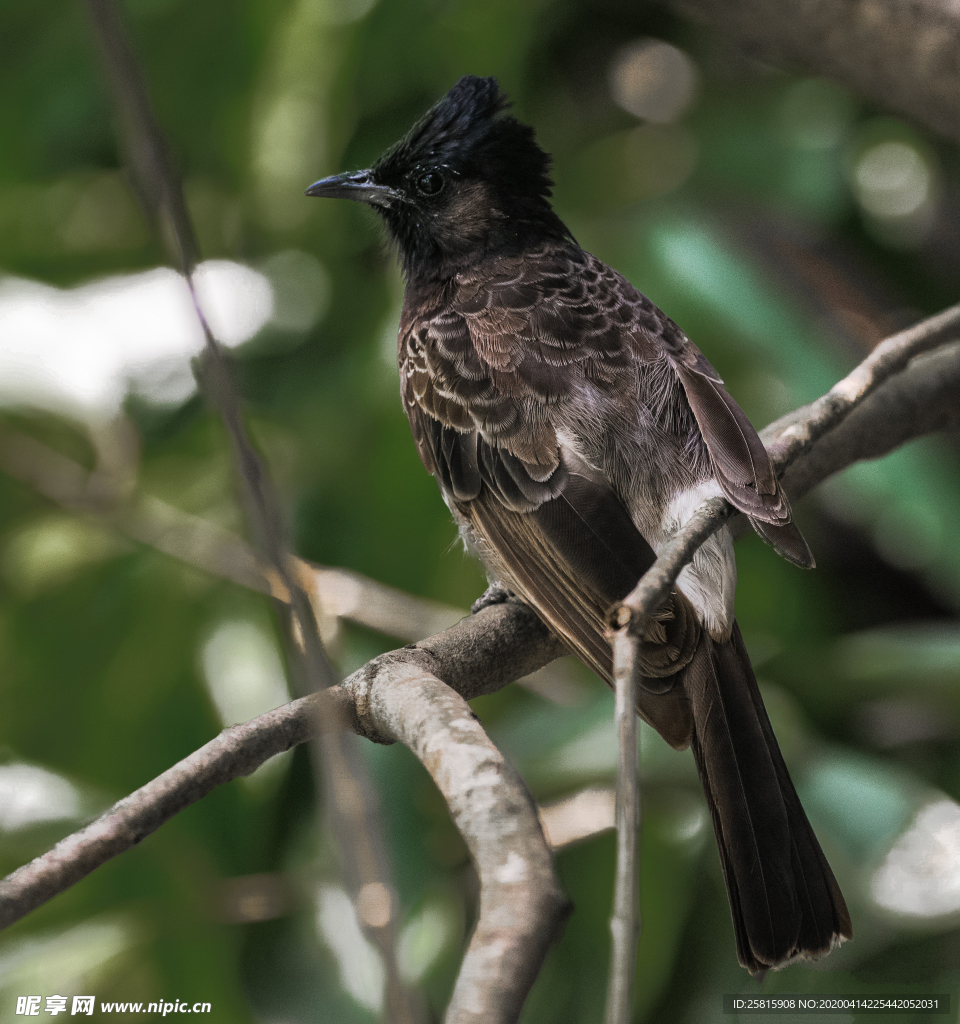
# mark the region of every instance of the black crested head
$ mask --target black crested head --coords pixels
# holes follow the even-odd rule
[[[481,176],[517,199],[546,200],[551,194],[552,182],[548,176],[550,157],[536,143],[533,129],[504,113],[511,104],[494,78],[463,76],[448,94],[425,114],[402,139],[381,156],[372,169],[377,177],[399,183],[414,169],[448,168],[456,175]]]
[[[306,194],[361,199],[380,212],[395,243],[408,276],[445,277],[488,256],[515,253],[545,240],[571,238],[549,203],[552,183],[548,175],[550,158],[536,143],[533,130],[504,112],[510,104],[494,78],[463,77],[406,135],[379,158],[370,170],[327,178],[308,189]]]

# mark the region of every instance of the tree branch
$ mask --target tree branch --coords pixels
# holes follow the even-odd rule
[[[960,305],[956,305],[888,338],[875,347],[869,356],[825,395],[772,424],[764,431],[763,436],[779,476],[800,456],[810,450],[817,440],[838,426],[894,375],[903,370],[915,357],[938,347],[960,335]]]
[[[539,822],[536,806],[521,778],[491,742],[463,698],[405,651],[394,658],[385,658],[354,675],[346,685],[352,690],[364,729],[405,743],[428,769],[450,808],[455,824],[468,845],[480,878],[480,916],[461,967],[444,1020],[458,1024],[513,1024],[569,908],[554,874],[552,855]]]
[[[63,507],[85,513],[132,539],[211,574],[288,603],[289,595],[281,581],[241,537],[198,516],[183,511],[150,494],[116,495],[100,487],[95,474],[24,432],[0,429],[0,469]],[[291,555],[290,568],[304,590],[321,625],[333,619],[344,619],[399,639],[416,641],[450,626],[467,614],[466,610],[409,594],[350,570],[322,566]]]
[[[640,819],[640,789],[638,779],[639,741],[636,707],[638,681],[635,662],[638,648],[625,633],[614,641],[615,722],[618,741],[617,774],[615,813],[617,840],[613,909],[610,922],[611,946],[605,1016],[605,1024],[628,1024],[632,1018],[638,944],[641,932],[639,900],[639,877],[640,864],[638,838]]]
[[[900,110],[953,140],[960,140],[960,10],[951,0],[792,0],[788,17],[777,0],[666,0],[668,6],[684,17],[710,25],[730,37],[745,50],[771,62],[792,64],[837,80],[886,107]]]
[[[217,737],[109,809],[94,822],[58,843],[52,850],[30,862],[0,882],[0,927],[8,926],[69,887],[109,859],[134,847],[168,820],[224,782],[253,773],[267,759],[311,738],[316,733],[317,724],[310,698],[300,699],[243,724],[224,729]],[[347,714],[351,705],[343,692],[328,691],[338,710]]]
[[[903,371],[882,384],[833,428],[824,442],[812,445],[783,473],[782,482],[792,501],[800,498],[829,477],[858,461],[877,459],[889,453],[908,441],[960,423],[960,342],[951,342],[934,351],[916,358]],[[794,426],[793,415],[774,422],[760,434],[765,443],[778,437],[785,426]]]
[[[516,1018],[566,912],[535,805],[522,780],[493,745],[461,695],[440,680],[449,679],[468,697],[502,688],[510,679],[506,664],[528,673],[563,653],[559,642],[524,604],[509,602],[489,608],[425,642],[374,659],[338,686],[295,701],[239,726],[234,726],[111,808],[100,818],[0,882],[0,928],[9,925],[86,876],[102,863],[139,843],[177,813],[223,783],[250,774],[271,757],[305,741],[333,722],[380,742],[402,741],[416,754],[436,781],[472,854],[481,882],[480,914],[446,1018],[450,1022],[510,1023]]]
[[[450,764],[437,752],[426,729],[436,727],[435,709],[420,707],[423,700],[433,701],[440,680],[466,700],[496,690],[565,653],[560,641],[519,601],[489,607],[436,636],[373,660],[337,688],[289,704],[242,726],[233,727],[53,849],[0,882],[0,924],[10,924],[116,855],[134,845],[181,809],[229,779],[251,772],[268,758],[315,734],[321,699],[344,727],[382,742],[397,738],[412,744],[432,772]],[[959,418],[960,344],[955,343],[913,360],[887,381],[859,389],[829,430],[798,455],[789,472],[807,488],[859,459],[883,454],[904,440]],[[509,771],[496,769],[497,786],[483,789],[487,803],[468,799],[474,785],[481,782],[487,755],[470,757],[470,751],[486,750],[470,726],[456,762],[468,775],[440,783],[458,826],[480,832],[467,839],[485,886],[503,866],[484,821],[497,808],[496,787],[508,787],[532,852],[539,842],[523,808],[528,800]],[[519,1006],[520,992],[535,977],[535,969],[523,964],[525,945],[512,944],[520,963],[499,963],[506,980],[496,993],[499,1007]],[[524,896],[548,918],[557,914],[553,885],[543,868],[542,851],[517,854],[535,869],[535,890]],[[476,992],[480,978],[493,979],[493,941],[480,940],[461,993]],[[817,415],[815,404],[763,432],[772,441],[787,424],[798,438]],[[443,703],[446,729],[469,713],[459,702]],[[716,526],[709,513],[695,528],[702,531]],[[544,947],[533,945],[528,954],[539,964]],[[516,890],[502,890],[508,903],[518,897]],[[378,694],[382,679],[392,692],[386,697]],[[488,894],[480,909],[494,913]],[[397,724],[396,717],[410,714],[409,723]],[[621,628],[613,642],[629,634]]]

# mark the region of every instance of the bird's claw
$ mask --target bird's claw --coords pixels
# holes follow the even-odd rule
[[[475,614],[487,607],[503,603],[514,597],[513,593],[499,583],[493,583],[487,589],[482,596],[475,601],[471,606],[471,614]]]

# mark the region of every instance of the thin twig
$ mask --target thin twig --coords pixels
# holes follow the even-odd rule
[[[617,775],[617,851],[613,905],[611,920],[612,946],[606,1008],[606,1024],[628,1024],[632,1017],[632,998],[641,924],[639,909],[639,821],[640,789],[637,775],[639,756],[636,710],[638,637],[647,620],[669,595],[680,573],[702,543],[735,512],[724,498],[712,498],[705,502],[678,533],[660,550],[657,560],[614,613],[613,623],[617,628],[612,636],[618,744]]]
[[[247,433],[237,392],[222,351],[210,329],[195,288],[193,274],[199,255],[195,232],[184,199],[182,183],[170,156],[166,139],[152,111],[147,88],[113,0],[86,0],[113,94],[134,176],[148,207],[169,220],[181,266],[206,343],[197,378],[202,390],[220,413],[227,430],[243,487],[248,525],[257,546],[288,593],[307,691],[318,691],[334,685],[337,677],[325,654],[317,621],[307,596],[291,569],[280,508],[261,461]],[[400,981],[395,940],[398,900],[392,881],[374,793],[358,751],[351,749],[352,738],[337,730],[329,730],[317,750],[323,768],[320,779],[325,810],[339,848],[341,868],[349,880],[360,924],[382,954],[387,980],[387,1014],[392,1021],[413,1023],[419,1015]],[[364,893],[381,893],[375,913],[365,914]],[[291,656],[296,657],[297,645],[290,645]]]
[[[850,373],[816,401],[789,414],[769,426],[763,433],[778,475],[782,475],[799,456],[806,453],[817,440],[836,427],[883,384],[906,367],[914,358],[957,338],[960,333],[960,305],[956,305],[884,340]]]
[[[617,844],[613,909],[610,924],[612,942],[605,1017],[606,1024],[629,1024],[631,1019],[638,944],[641,930],[638,876],[640,868],[638,841],[640,813],[640,790],[638,782],[638,730],[636,709],[637,681],[634,663],[637,652],[631,637],[622,632],[614,640],[615,721],[618,740],[616,807],[615,811]]]
[[[630,624],[633,635],[640,635],[649,617],[669,595],[678,577],[700,546],[722,526],[736,512],[723,497],[715,497],[706,500],[676,534],[661,547],[656,560],[634,589],[615,610],[612,617],[613,624],[618,631]]]
[[[0,926],[5,928],[77,882],[111,858],[134,847],[172,817],[225,782],[250,774],[268,759],[312,737],[318,728],[316,706],[319,696],[292,702],[242,725],[231,726],[208,743],[110,808],[98,819],[60,842],[51,850],[17,870],[0,883]],[[347,695],[336,688],[321,695],[339,712],[347,716],[353,711]]]

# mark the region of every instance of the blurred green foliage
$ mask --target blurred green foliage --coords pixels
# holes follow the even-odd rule
[[[484,588],[482,573],[462,552],[436,487],[419,464],[397,396],[393,348],[402,283],[368,210],[302,198],[316,177],[366,165],[463,73],[496,75],[555,158],[557,206],[583,245],[623,271],[688,330],[758,425],[822,393],[888,331],[955,300],[960,227],[957,149],[826,81],[793,77],[754,62],[655,8],[613,0],[205,0],[129,0],[125,8],[160,118],[182,168],[204,255],[258,267],[274,285],[275,316],[236,356],[251,428],[288,505],[297,552],[324,564],[348,567],[414,593],[466,607]],[[960,810],[884,876],[885,857],[926,804],[960,799],[960,559],[957,436],[928,439],[832,482],[797,509],[821,568],[803,575],[751,537],[739,544],[738,614],[787,758],[852,908],[857,939],[818,965],[796,965],[764,980],[764,992],[960,992]],[[223,672],[274,671],[256,651],[281,649],[267,601],[124,537],[88,516],[59,509],[28,485],[0,472],[0,867],[11,870],[198,747],[232,719],[212,677],[210,640],[226,623],[244,623],[254,654]],[[16,995],[92,992],[105,999],[211,1001],[215,1022],[347,1022],[373,1019],[367,998],[316,923],[336,911],[334,863],[319,822],[307,755],[302,749],[221,790],[8,931],[0,941],[0,1016],[10,1020]],[[152,268],[164,259],[121,168],[110,108],[80,4],[7,0],[0,9],[0,270],[67,289],[97,277]],[[719,993],[758,989],[738,966],[719,866],[691,762],[644,729],[643,917],[635,1019],[687,1022],[721,1019]],[[406,922],[409,968],[438,1016],[450,992],[477,901],[468,855],[427,775],[405,749],[367,750],[378,783]],[[543,800],[613,779],[612,697],[584,672],[580,704],[564,708],[515,687],[476,702],[476,711]],[[135,469],[140,490],[235,531],[241,526],[225,435],[198,397],[169,406],[132,393],[124,408],[143,445]],[[524,1022],[600,1020],[605,988],[613,842],[608,834],[559,853],[558,872],[577,908],[530,997]],[[640,119],[614,102],[610,76],[625,45],[663,39],[687,53],[699,85],[684,111]],[[0,439],[24,431],[89,469],[111,454],[111,427],[13,401],[0,414]],[[282,888],[274,912],[243,915],[231,901],[229,879],[270,878]],[[347,627],[335,650],[345,672],[396,641]],[[926,874],[937,898],[904,903]]]

